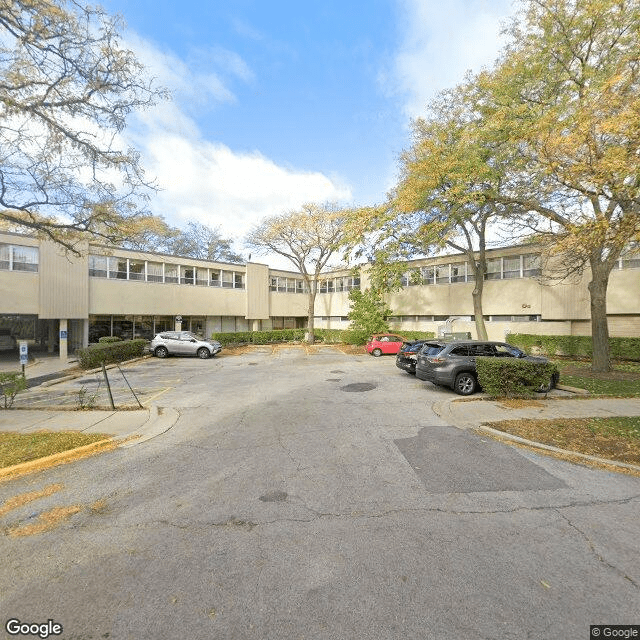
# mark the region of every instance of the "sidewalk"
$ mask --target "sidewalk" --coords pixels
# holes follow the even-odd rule
[[[480,397],[476,399],[462,399],[450,398],[434,403],[433,410],[450,424],[462,428],[475,428],[487,423],[505,420],[570,418],[640,416],[640,398],[623,398],[557,397],[549,396],[546,398],[532,401],[528,406],[512,407],[498,400],[488,400]]]

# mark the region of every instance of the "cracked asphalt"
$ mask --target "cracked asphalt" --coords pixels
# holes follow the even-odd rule
[[[195,359],[148,360],[126,373],[135,388],[168,389],[156,399],[159,405],[176,409],[181,417],[171,430],[144,443],[0,485],[0,508],[15,496],[39,491],[41,496],[5,512],[0,520],[3,561],[0,565],[0,616],[31,622],[60,622],[65,640],[115,639],[362,639],[453,638],[460,639],[588,638],[591,624],[640,624],[640,478],[601,471],[511,447],[444,423],[430,408],[450,392],[419,381],[396,369],[393,358],[352,357],[330,349],[311,356],[293,347],[272,354],[267,350],[203,361]],[[14,535],[34,521],[44,521],[55,507],[71,508],[68,517],[38,535]]]

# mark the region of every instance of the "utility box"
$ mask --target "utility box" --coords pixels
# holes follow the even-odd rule
[[[468,340],[472,339],[471,332],[452,332],[450,333],[443,333],[443,337],[445,341]]]

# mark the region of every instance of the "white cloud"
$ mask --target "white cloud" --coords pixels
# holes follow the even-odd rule
[[[196,221],[220,228],[225,236],[236,239],[236,246],[240,250],[242,237],[264,217],[294,209],[307,202],[351,201],[351,189],[335,177],[329,177],[320,172],[306,171],[279,165],[258,151],[247,153],[236,152],[221,142],[204,139],[196,121],[186,112],[193,100],[221,102],[235,101],[235,96],[222,79],[222,75],[248,82],[253,81],[253,74],[238,54],[216,47],[194,52],[188,64],[171,52],[162,51],[138,36],[130,36],[127,43],[160,83],[174,92],[174,100],[162,103],[152,109],[137,115],[136,122],[128,133],[141,153],[143,165],[148,175],[154,177],[162,190],[153,197],[150,207],[155,214],[162,215],[171,224],[183,227],[189,222]],[[211,68],[221,70],[217,75]]]
[[[237,237],[244,235],[263,217],[293,209],[306,202],[343,201],[351,198],[350,190],[336,184],[322,173],[298,171],[280,166],[258,152],[247,154],[236,153],[222,143],[197,140],[171,133],[156,131],[147,141],[145,160],[150,172],[156,175],[164,190],[154,200],[154,209],[182,227],[193,220],[213,226],[220,226],[225,235]]]
[[[504,41],[500,33],[502,24],[511,13],[511,0],[398,0],[402,14],[400,22],[405,28],[402,45],[395,57],[393,69],[382,81],[387,90],[404,96],[406,116],[413,118],[424,114],[427,104],[438,92],[461,82],[467,70],[479,71],[482,67],[491,65],[496,59]]]

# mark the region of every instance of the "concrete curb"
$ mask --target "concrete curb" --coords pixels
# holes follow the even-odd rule
[[[529,446],[557,453],[579,457],[579,458],[615,467],[628,469],[640,472],[640,466],[634,465],[590,455],[563,449],[533,441],[501,431],[492,428],[484,425],[480,425],[475,429],[498,436],[501,438]]]
[[[105,439],[86,445],[41,458],[0,469],[0,482],[13,479],[34,472],[47,469],[75,458],[79,455],[83,458],[103,450],[110,450],[114,448],[130,448],[152,439],[166,432],[172,428],[180,416],[179,412],[173,409],[160,407],[153,405],[149,411],[149,419],[137,430],[128,434]]]
[[[150,408],[150,414],[148,420],[139,430],[121,438],[120,441],[126,440],[118,446],[121,448],[131,448],[165,433],[173,427],[180,416],[179,412],[171,408],[161,408],[153,404]],[[136,439],[130,440],[132,438]]]
[[[12,479],[33,472],[51,467],[63,462],[68,459],[73,458],[79,454],[84,454],[89,455],[102,449],[109,449],[116,444],[115,438],[108,438],[86,445],[41,458],[0,469],[0,482],[6,479]]]

